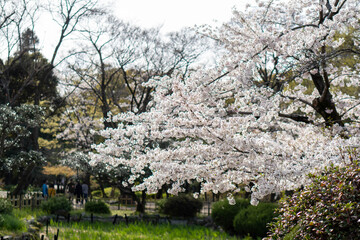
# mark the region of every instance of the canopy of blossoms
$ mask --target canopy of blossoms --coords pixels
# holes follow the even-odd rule
[[[359,29],[360,4],[359,0],[300,0],[274,1],[257,1],[257,6],[248,6],[244,12],[235,11],[232,20],[218,29],[202,28],[201,32],[215,40],[225,48],[218,56],[218,66],[211,68],[201,67],[187,78],[180,76],[153,79],[145,84],[155,87],[148,111],[138,115],[129,112],[112,117],[112,121],[119,122],[118,128],[102,130],[101,135],[106,139],[103,143],[94,146],[95,153],[91,154],[92,162],[105,162],[112,166],[124,165],[130,168],[133,175],[126,184],[135,184],[134,190],[146,189],[150,193],[154,193],[165,184],[171,184],[170,193],[176,194],[182,191],[184,182],[196,181],[201,183],[201,192],[230,193],[228,197],[233,202],[232,193],[245,189],[252,192],[252,203],[256,204],[258,200],[270,193],[293,189],[307,183],[306,175],[332,164],[341,164],[349,160],[348,151],[358,147],[360,134],[360,109],[359,90],[350,95],[344,88],[359,89],[359,42],[355,38],[350,46],[345,46],[343,38],[335,38],[336,34],[347,34],[349,29]],[[350,66],[338,63],[349,55],[356,63]],[[134,181],[149,168],[153,174],[139,182]]]

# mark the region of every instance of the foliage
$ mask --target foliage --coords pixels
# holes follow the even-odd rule
[[[105,190],[104,191],[106,195],[112,198],[116,198],[120,197],[120,192],[118,188],[107,187],[103,189]],[[102,193],[101,190],[95,190],[93,191],[92,191],[91,195],[94,197],[98,197],[98,198],[102,197]]]
[[[33,218],[37,219],[37,218],[42,216],[46,216],[48,213],[43,211],[41,208],[33,208],[33,209],[29,207],[21,208],[22,209],[16,208],[14,209],[12,214],[16,217],[20,219],[28,219],[28,220]]]
[[[157,208],[160,213],[162,213],[166,202],[167,202],[167,199],[165,198],[161,199],[160,199],[155,202]]]
[[[72,205],[67,198],[63,197],[53,197],[55,198],[50,198],[46,201],[43,201],[41,204],[41,209],[46,212],[51,214],[55,214],[58,212],[70,212],[72,208]]]
[[[2,215],[1,213],[0,216],[0,228],[4,225],[5,221],[3,216]]]
[[[360,162],[355,161],[342,167],[336,166],[332,166],[325,169],[325,171],[318,175],[309,175],[312,183],[303,189],[296,192],[292,197],[283,199],[280,204],[279,215],[276,222],[272,224],[270,238],[281,238],[290,234],[296,238],[311,239],[357,239],[360,234],[359,222],[360,210]]]
[[[181,195],[171,197],[167,199],[163,205],[158,205],[159,207],[160,212],[174,217],[195,217],[198,211],[199,212],[202,208],[202,201],[198,199],[196,199],[188,195],[183,194],[179,194]]]
[[[29,53],[17,54],[8,61],[4,67],[7,74],[10,80],[9,85],[0,89],[3,91],[9,90],[11,95],[7,97],[13,99],[12,106],[27,103],[34,103],[38,98],[38,101],[48,100],[50,104],[60,100],[59,99],[57,88],[58,80],[49,64],[47,59],[42,56],[40,52],[36,51],[33,53]],[[0,102],[7,103],[8,100],[0,97]],[[27,88],[24,88],[25,84]]]
[[[98,222],[94,223],[82,222],[69,224],[61,222],[57,223],[51,221],[51,228],[56,230],[58,227],[60,230],[60,237],[66,239],[75,239],[88,240],[92,239],[113,240],[133,240],[137,239],[150,240],[160,240],[164,239],[169,240],[185,240],[189,239],[196,240],[201,240],[205,239],[210,240],[234,240],[237,238],[234,238],[225,233],[200,226],[187,226],[164,224],[155,225],[143,223],[130,224],[127,226],[124,222],[114,226],[112,223],[104,223]],[[53,232],[50,230],[49,239],[53,239]]]
[[[0,230],[2,231],[11,232],[20,231],[24,231],[26,230],[24,221],[19,217],[15,214],[19,211],[17,210],[12,211],[14,210],[10,202],[6,199],[1,199],[0,197]],[[0,231],[0,235],[2,235],[1,233]]]
[[[8,214],[12,213],[13,209],[13,208],[10,202],[6,199],[4,199],[0,198],[0,214]]]
[[[49,166],[44,166],[43,169],[42,173],[46,175],[56,175],[54,176],[62,175],[67,177],[68,178],[76,175],[76,172],[69,167],[60,165],[54,166],[53,166],[47,165]]]
[[[0,229],[3,230],[7,230],[12,232],[17,231],[26,231],[26,225],[24,221],[12,215],[8,214],[0,214]],[[3,219],[2,225],[1,223],[1,219]]]
[[[14,184],[19,182],[20,175],[22,175],[27,167],[32,165],[41,166],[45,160],[41,152],[33,150],[34,142],[31,137],[32,130],[41,124],[44,112],[39,106],[34,106],[25,104],[14,107],[7,105],[0,105],[0,174],[5,177],[6,184],[10,183]]]
[[[229,233],[235,233],[234,224],[234,219],[237,214],[242,210],[247,208],[250,204],[249,200],[245,199],[236,199],[234,205],[229,204],[229,200],[224,200],[216,202],[212,207],[211,218],[212,216],[213,221],[225,231]]]
[[[233,224],[236,234],[243,236],[249,235],[253,237],[265,237],[268,231],[267,225],[271,222],[276,215],[274,212],[278,205],[274,203],[266,203],[260,202],[256,207],[251,205],[245,208],[240,209],[234,219]]]
[[[101,198],[102,197],[102,193],[101,190],[94,190],[91,192],[91,196],[94,198]]]
[[[43,113],[42,109],[39,107],[26,104],[21,105],[16,107],[12,107],[6,104],[0,104],[0,137],[1,141],[0,148],[0,158],[2,158],[9,155],[14,148],[18,148],[23,147],[21,140],[29,136],[31,128],[39,126],[42,121]]]
[[[108,205],[104,202],[100,200],[96,200],[98,201],[88,201],[85,205],[85,211],[90,213],[105,214],[110,214],[111,212]]]

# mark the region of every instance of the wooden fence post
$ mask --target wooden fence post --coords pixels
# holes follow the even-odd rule
[[[57,233],[58,234],[54,235],[54,240],[58,240],[59,233],[59,229],[57,229]]]
[[[113,225],[117,224],[116,223],[117,217],[119,215],[116,214],[113,221]]]
[[[34,210],[35,202],[35,194],[32,194],[31,199],[31,210],[33,211]]]
[[[128,217],[125,213],[125,220],[127,226],[128,224]]]
[[[210,216],[210,212],[211,206],[210,201],[208,201],[208,216]]]

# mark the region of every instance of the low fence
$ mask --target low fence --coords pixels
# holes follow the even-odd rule
[[[17,208],[28,207],[34,208],[40,206],[41,203],[44,199],[41,193],[31,193],[23,195],[12,195],[11,193],[7,193],[7,195],[6,197],[13,207]]]
[[[110,206],[110,209],[113,210],[135,210],[136,208],[136,203],[134,202],[130,204],[118,204],[118,201],[114,202],[109,201],[107,202]],[[204,216],[209,216],[211,215],[213,202],[206,201],[208,202],[203,202],[203,206],[201,210],[200,209],[200,214]],[[145,212],[150,213],[155,213],[159,210],[155,201],[147,201],[146,204],[145,208]]]
[[[8,192],[6,195],[6,197],[11,203],[13,207],[18,208],[28,207],[35,208],[41,205],[41,203],[44,199],[41,193],[35,192],[37,193],[31,193],[23,195],[13,195]],[[134,200],[129,196],[123,196],[116,199],[101,199],[109,204],[112,210],[135,210],[136,204]],[[207,216],[211,215],[211,210],[213,202],[211,201],[203,201],[203,207],[200,212],[202,215]],[[151,200],[146,202],[145,211],[154,213],[158,211],[157,210],[156,202]]]
[[[136,203],[132,198],[131,196],[122,196],[118,198],[101,198],[103,201],[110,205],[110,209],[113,210],[135,210],[136,208]],[[209,199],[203,199],[203,206],[199,213],[203,215],[204,216],[210,216],[211,214],[213,202],[212,199],[208,198]],[[153,213],[157,212],[157,207],[156,200],[151,199],[150,201],[150,199],[146,201],[145,210],[146,212]]]

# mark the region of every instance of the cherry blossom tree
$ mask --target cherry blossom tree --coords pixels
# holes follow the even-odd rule
[[[83,102],[75,108],[81,111],[80,116],[72,108],[80,102],[76,97],[76,102],[69,102],[68,111],[78,118],[74,123],[64,120],[67,126],[64,132],[57,137],[63,140],[73,140],[80,148],[74,150],[86,153],[92,150],[89,146],[89,142],[93,141],[94,137],[89,130],[89,118],[85,116],[87,112],[80,110],[91,104],[94,110],[91,120],[95,121],[99,120],[98,114],[102,115],[102,119],[109,119],[103,123],[103,128],[115,128],[117,124],[111,120],[112,114],[130,111],[139,114],[148,110],[151,99],[151,94],[154,90],[153,86],[146,86],[142,84],[156,77],[170,76],[176,72],[182,79],[192,72],[192,65],[205,50],[205,46],[198,43],[203,41],[195,32],[188,29],[162,36],[159,28],[144,29],[122,21],[109,14],[89,19],[81,31],[82,39],[79,45],[80,52],[74,51],[74,56],[67,59],[68,65],[72,75],[67,83],[71,92],[75,89],[74,94],[84,93],[91,97],[92,102]],[[107,172],[106,164],[96,163],[92,168],[85,167],[92,170],[100,185],[104,176],[108,175],[107,179],[111,179],[111,184],[118,187],[122,194],[130,194],[137,203],[137,210],[141,212],[145,211],[146,195],[144,191],[140,199],[132,189],[130,184],[125,186],[121,183],[129,178],[130,172],[126,166],[118,166]],[[77,158],[82,166],[87,166],[86,158]],[[86,142],[82,141],[82,136],[85,136],[84,131],[86,129]]]
[[[235,10],[232,20],[216,29],[205,26],[199,30],[204,35],[211,37],[225,48],[218,55],[218,65],[210,69],[203,66],[185,78],[176,75],[153,78],[143,86],[156,88],[152,95],[151,109],[138,115],[130,112],[113,116],[112,120],[120,123],[117,128],[104,130],[100,133],[107,140],[93,147],[98,152],[91,155],[93,163],[104,161],[114,166],[123,165],[130,167],[132,175],[127,184],[135,184],[133,189],[154,193],[165,184],[171,184],[170,193],[176,194],[184,190],[183,186],[187,182],[196,181],[201,183],[201,192],[228,193],[228,200],[234,201],[232,194],[244,188],[252,193],[252,204],[257,204],[258,200],[270,193],[297,188],[308,182],[306,175],[331,164],[341,164],[349,160],[347,151],[358,147],[360,132],[359,114],[360,110],[359,91],[349,95],[342,88],[356,88],[359,84],[359,42],[355,39],[352,45],[343,46],[343,39],[333,37],[338,33],[346,34],[349,28],[359,29],[360,2],[356,0],[303,0],[273,1],[257,1],[256,6],[248,6],[244,12]],[[351,55],[358,63],[348,67],[335,63]],[[153,174],[140,183],[135,180],[143,173],[149,168]]]

